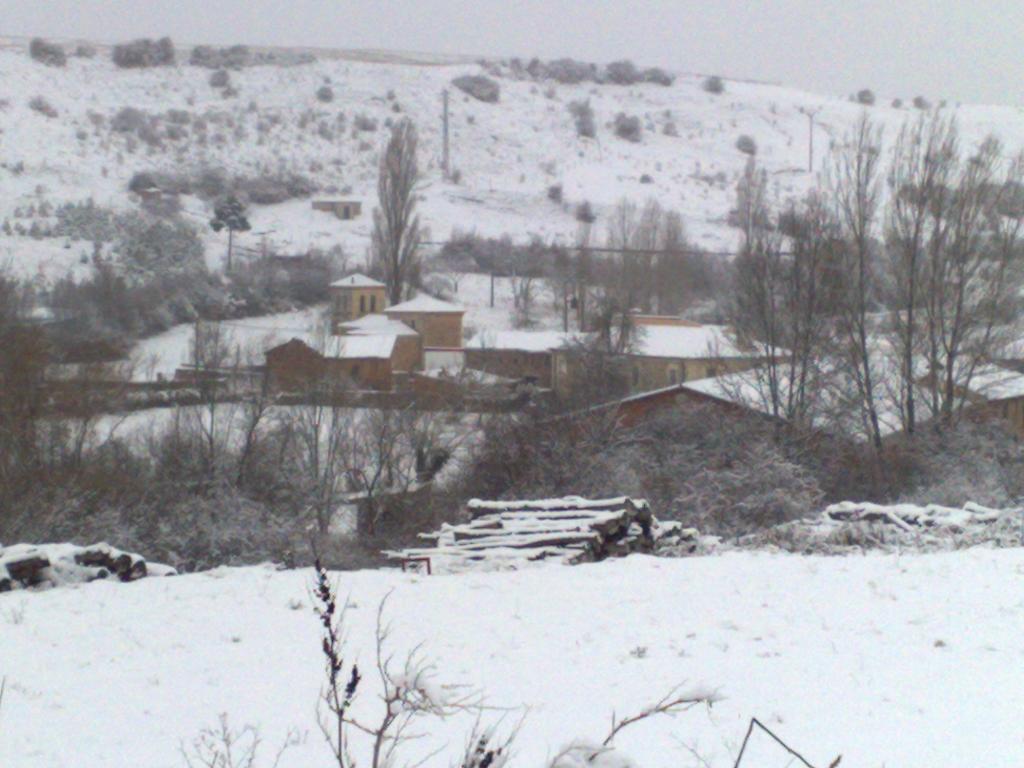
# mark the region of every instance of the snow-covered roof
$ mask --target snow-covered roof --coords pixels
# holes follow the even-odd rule
[[[583,337],[578,333],[554,331],[484,330],[478,334],[465,345],[469,348],[476,349],[490,349],[513,350],[527,352],[545,352],[565,346]]]
[[[458,305],[435,298],[426,294],[421,294],[412,299],[387,308],[384,312],[388,314],[395,313],[456,313],[461,314],[465,312],[464,308]]]
[[[339,328],[343,329],[348,335],[362,335],[391,334],[397,336],[417,336],[417,332],[401,321],[390,318],[383,314],[369,314],[357,319],[339,324]]]
[[[329,287],[338,287],[385,288],[385,284],[361,273],[353,273],[331,283]]]
[[[340,359],[387,359],[391,358],[397,338],[394,334],[373,334],[375,335],[337,336],[330,337],[324,346],[323,353],[325,357]]]
[[[631,353],[639,356],[684,359],[723,358],[738,358],[755,356],[749,351],[741,350],[734,341],[731,334],[724,326],[706,325],[693,327],[662,325],[641,325],[636,327],[633,347]]]
[[[985,365],[975,370],[970,381],[970,391],[991,402],[1024,397],[1024,374],[1013,370],[994,365]]]

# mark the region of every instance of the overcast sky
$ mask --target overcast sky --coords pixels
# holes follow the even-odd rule
[[[869,86],[882,97],[924,95],[937,100],[1024,105],[1024,0],[521,0],[4,0],[0,0],[4,35],[78,37],[112,41],[132,36],[170,36],[180,42],[280,44],[549,58],[567,56],[603,61],[622,58],[679,70],[776,81],[826,93],[845,94]]]

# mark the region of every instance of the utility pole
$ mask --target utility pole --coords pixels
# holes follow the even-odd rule
[[[809,121],[808,146],[808,172],[813,174],[814,166],[814,145],[813,141],[814,131],[814,121],[816,114],[821,110],[810,110],[802,107],[798,110],[807,116]]]
[[[443,89],[443,107],[442,124],[443,146],[443,153],[442,164],[444,177],[447,181],[450,177],[450,159],[449,136],[449,94],[448,89]]]

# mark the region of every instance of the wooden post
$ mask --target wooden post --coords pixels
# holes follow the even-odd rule
[[[443,108],[442,123],[443,145],[443,158],[442,162],[444,177],[447,181],[451,177],[450,163],[449,128],[449,93],[447,89],[443,89]]]

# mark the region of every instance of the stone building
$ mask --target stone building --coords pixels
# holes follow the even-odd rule
[[[389,319],[402,322],[421,336],[424,353],[431,349],[446,350],[461,350],[463,346],[463,322],[464,308],[454,304],[423,294],[410,300],[385,309],[384,313]]]
[[[344,322],[355,320],[369,314],[380,313],[387,305],[386,285],[363,274],[355,273],[342,278],[330,284],[329,289],[332,323],[335,328]]]

